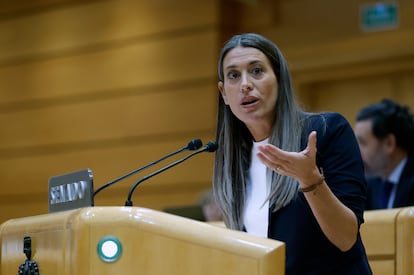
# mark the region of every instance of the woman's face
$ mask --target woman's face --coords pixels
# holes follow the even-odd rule
[[[225,104],[229,106],[234,115],[245,124],[252,134],[256,141],[258,141],[268,137],[274,121],[276,100],[278,92],[277,80],[269,60],[260,50],[250,47],[236,47],[228,52],[223,61],[224,82],[219,81],[218,86]]]

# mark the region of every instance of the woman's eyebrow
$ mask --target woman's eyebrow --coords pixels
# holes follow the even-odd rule
[[[262,63],[262,61],[258,59],[256,60],[252,60],[247,64],[250,65],[254,65],[260,63]],[[231,64],[229,65],[224,68],[225,70],[237,68],[238,66],[238,64]]]

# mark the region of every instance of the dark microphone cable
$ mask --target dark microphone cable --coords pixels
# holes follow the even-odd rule
[[[130,172],[124,175],[105,184],[101,186],[94,192],[93,196],[95,197],[99,192],[108,187],[128,177],[137,173],[158,163],[164,160],[177,154],[187,150],[191,150],[191,151],[199,149],[202,145],[202,141],[199,139],[192,139],[187,145],[182,148],[163,157],[144,166]]]
[[[128,197],[125,203],[125,206],[133,206],[131,199],[132,196],[134,191],[139,184],[148,179],[160,173],[177,165],[194,156],[200,153],[205,152],[214,152],[217,150],[218,146],[217,142],[216,142],[211,141],[202,148],[190,154],[189,154],[183,158],[176,161],[140,179],[132,186],[128,194]]]

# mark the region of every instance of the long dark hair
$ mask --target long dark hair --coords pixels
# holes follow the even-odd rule
[[[216,155],[214,170],[213,188],[216,199],[222,210],[225,223],[229,228],[243,230],[243,225],[242,215],[246,193],[246,186],[253,139],[245,124],[233,115],[230,108],[225,104],[219,92],[218,95],[218,111],[217,118],[216,139],[219,145]],[[297,105],[294,95],[290,75],[286,61],[278,47],[270,40],[258,34],[248,33],[233,36],[224,46],[221,51],[218,62],[218,69],[219,81],[224,82],[223,61],[228,52],[237,47],[251,47],[260,50],[270,61],[278,83],[278,94],[275,104],[275,122],[268,142],[286,151],[300,151],[304,112]],[[288,204],[297,195],[298,185],[296,180],[276,173],[268,168],[267,173],[268,180],[271,184],[270,194],[268,198],[271,207],[275,211]]]

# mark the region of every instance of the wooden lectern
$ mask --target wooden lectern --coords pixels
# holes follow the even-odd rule
[[[26,261],[23,241],[25,237],[31,239],[32,260],[37,263],[40,275],[80,275],[131,274],[154,275],[163,274],[186,275],[233,275],[280,275],[285,273],[285,244],[278,241],[252,236],[244,233],[158,211],[137,207],[87,207],[73,210],[10,220],[2,224],[0,228],[1,260],[0,275],[18,274],[19,266]]]

